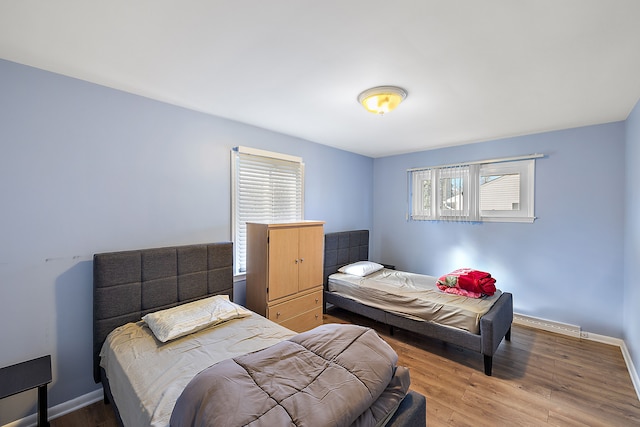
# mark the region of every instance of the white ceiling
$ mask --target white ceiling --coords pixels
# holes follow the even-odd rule
[[[7,0],[0,1],[0,58],[35,67],[369,156],[377,157],[552,130],[624,120],[640,97],[640,0],[430,0],[399,1],[361,0],[112,0],[108,1],[62,0],[53,1]],[[399,85],[408,91],[407,99],[398,109],[382,117],[367,112],[355,101],[360,91],[377,85]]]

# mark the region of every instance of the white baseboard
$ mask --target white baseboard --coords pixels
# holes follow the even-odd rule
[[[513,324],[522,325],[570,336],[580,338],[582,332],[580,326],[563,323],[534,317],[521,314],[514,313]]]
[[[640,379],[633,363],[632,359],[625,342],[622,340],[621,350],[632,380],[635,389],[639,399],[640,399]]]
[[[48,415],[49,421],[94,403],[103,399],[103,393],[102,388],[62,403],[48,409]],[[37,422],[37,414],[35,413],[21,419],[14,421],[3,426],[4,427],[29,427],[36,426]]]
[[[632,359],[625,342],[621,339],[602,335],[595,334],[590,332],[582,331],[580,326],[562,323],[520,314],[514,313],[514,318],[513,323],[543,330],[557,333],[577,338],[599,342],[620,347],[624,359],[638,398],[640,401],[640,379],[633,363]]]

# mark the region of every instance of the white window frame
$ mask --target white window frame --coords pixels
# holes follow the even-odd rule
[[[411,188],[413,188],[415,192],[415,197],[412,197],[412,219],[419,220],[428,220],[433,219],[433,208],[436,202],[436,195],[433,189],[433,182],[436,173],[430,169],[425,170],[416,171],[412,175],[412,179]],[[430,204],[426,207],[423,201],[428,199]],[[425,192],[426,187],[431,190],[429,193]]]
[[[534,191],[535,161],[532,159],[527,160],[490,164],[480,165],[479,177],[486,175],[503,175],[516,173],[520,175],[519,192],[519,210],[479,210],[481,221],[487,222],[533,222],[535,218],[534,213]]]
[[[408,170],[409,202],[408,220],[443,221],[490,222],[535,222],[534,209],[535,158],[544,157],[540,153],[532,155],[439,166],[412,169]],[[515,173],[520,175],[519,201],[517,210],[480,210],[480,177],[488,174],[497,175],[510,174]],[[442,197],[441,178],[459,178],[463,181],[462,192],[459,196],[463,209],[451,210],[442,210],[443,202]],[[431,186],[429,190],[431,194],[430,206],[426,206],[423,201],[427,193],[426,186],[429,182]]]
[[[300,157],[240,146],[235,148],[231,151],[232,213],[231,218],[232,240],[234,244],[234,276],[243,276],[246,272],[246,222],[255,222],[299,221],[304,219],[304,162]]]

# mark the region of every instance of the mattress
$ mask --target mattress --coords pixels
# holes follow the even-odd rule
[[[488,296],[476,299],[444,293],[436,287],[437,278],[430,276],[388,269],[383,269],[363,277],[341,273],[335,273],[329,276],[328,283],[329,291],[372,307],[417,320],[427,321],[464,330],[475,334],[479,333],[480,318],[488,311],[501,295],[499,290],[492,296]]]
[[[268,347],[296,335],[296,333],[264,318],[255,313],[248,317],[231,320],[221,325],[203,330],[185,337],[176,339],[163,344],[156,340],[145,322],[130,323],[120,327],[111,332],[101,350],[101,365],[105,371],[110,384],[113,397],[125,425],[129,427],[142,426],[168,426],[175,403],[185,387],[196,374],[217,362]]]

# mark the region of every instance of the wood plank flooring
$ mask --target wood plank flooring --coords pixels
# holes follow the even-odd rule
[[[325,323],[354,323],[374,327],[399,355],[399,364],[411,368],[411,388],[427,396],[427,423],[429,427],[448,426],[640,426],[640,405],[619,347],[564,336],[520,326],[513,326],[511,341],[502,343],[494,359],[493,376],[488,377],[483,374],[483,360],[480,354],[411,333],[396,329],[394,335],[390,335],[388,327],[339,309],[335,309],[323,318]],[[99,402],[51,421],[51,427],[84,427],[89,426],[116,427],[116,421],[110,406]]]

